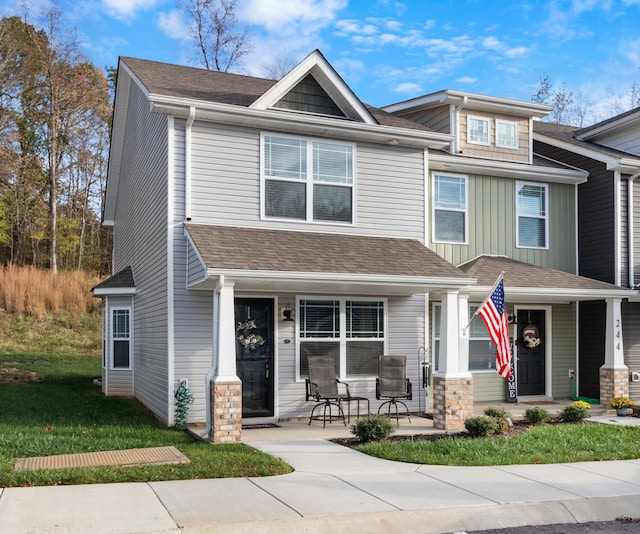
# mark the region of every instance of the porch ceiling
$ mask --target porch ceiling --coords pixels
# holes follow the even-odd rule
[[[436,291],[445,288],[461,288],[472,284],[474,280],[416,240],[409,239],[233,227],[186,224],[188,236],[206,272],[206,277],[189,286],[195,289],[212,289],[220,276],[233,280],[237,290],[398,295],[406,295]]]
[[[556,303],[613,298],[628,298],[638,295],[638,290],[627,289],[604,282],[557,270],[536,266],[501,256],[488,256],[484,255],[459,266],[462,271],[477,279],[476,286],[465,288],[463,292],[473,297],[485,298],[501,272],[504,272],[504,284],[505,298],[511,303],[537,302],[542,303]]]

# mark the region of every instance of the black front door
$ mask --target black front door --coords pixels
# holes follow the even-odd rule
[[[516,368],[517,392],[519,396],[532,395],[545,395],[545,310],[517,310],[517,357]]]
[[[242,418],[261,417],[274,416],[274,371],[273,367],[274,351],[273,335],[274,331],[274,300],[265,298],[237,298],[235,302],[236,342],[236,360],[237,374],[242,383]]]

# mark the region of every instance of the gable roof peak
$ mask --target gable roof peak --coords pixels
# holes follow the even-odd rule
[[[349,87],[329,63],[321,52],[317,48],[251,104],[250,109],[265,110],[273,106],[310,74],[327,94],[342,111],[347,118],[369,124],[377,124],[376,120],[365,105],[360,101]]]

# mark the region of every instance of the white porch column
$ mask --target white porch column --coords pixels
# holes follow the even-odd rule
[[[237,375],[235,348],[236,343],[235,332],[234,283],[226,280],[221,275],[214,291],[213,338],[213,358],[216,365],[210,385],[211,435],[213,443],[236,442],[241,442],[242,422],[242,384]]]
[[[469,354],[468,333],[462,331],[468,321],[468,297],[459,295],[458,290],[449,289],[442,294],[439,360],[438,368],[434,375],[434,398],[433,415],[434,427],[443,430],[461,430],[464,426],[464,420],[473,413],[473,387],[472,378],[468,368],[469,364]]]
[[[609,401],[616,397],[627,397],[629,393],[629,371],[624,361],[621,304],[621,298],[608,298],[606,302],[605,360],[604,364],[600,369],[600,404],[608,408]]]

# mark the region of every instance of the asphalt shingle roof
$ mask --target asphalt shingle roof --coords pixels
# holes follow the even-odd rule
[[[187,230],[208,268],[219,269],[289,272],[361,274],[411,277],[468,278],[464,273],[416,240],[408,239],[261,229],[187,224]]]
[[[132,268],[128,266],[95,286],[93,289],[112,289],[131,288],[135,287],[135,283]]]

